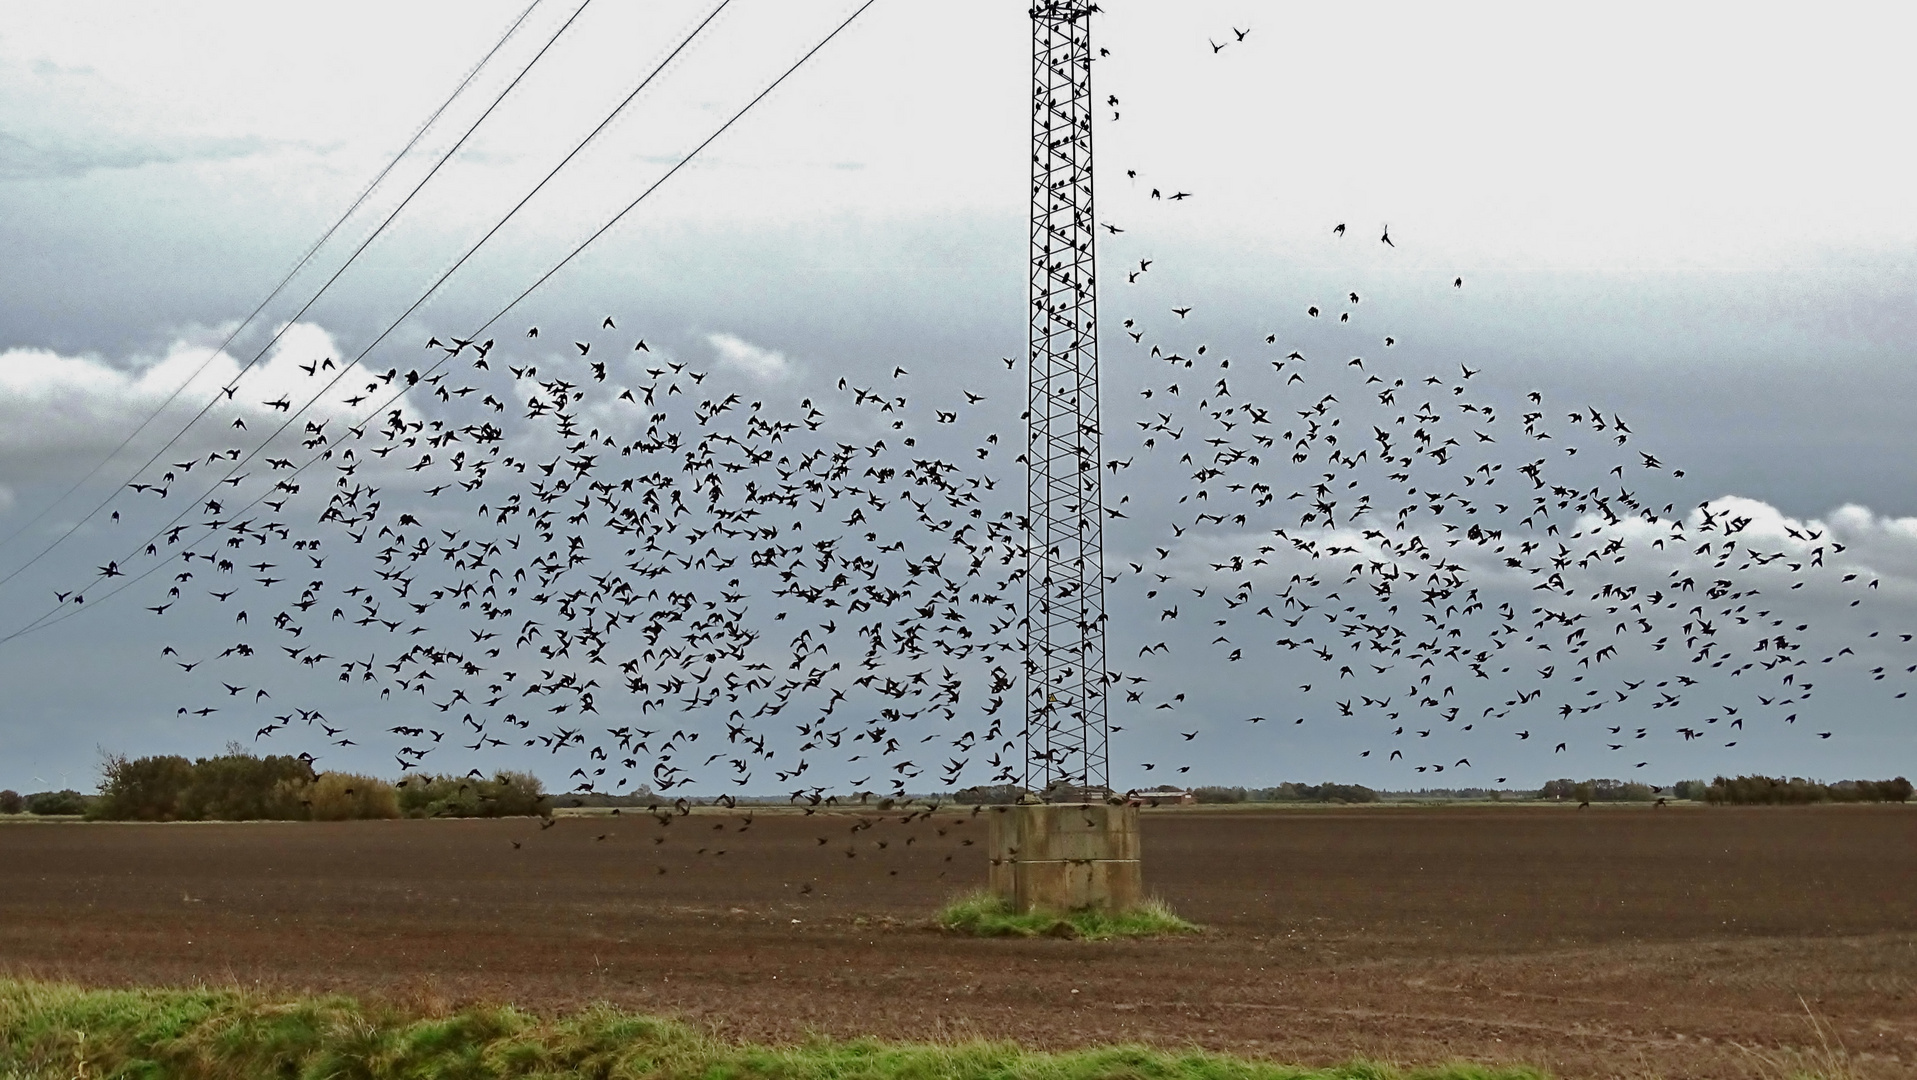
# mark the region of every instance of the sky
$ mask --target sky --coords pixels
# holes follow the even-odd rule
[[[1897,52],[1917,15],[1885,4],[1607,7],[1113,3],[1095,21],[1096,63],[1098,184],[1101,286],[1108,427],[1143,410],[1155,363],[1122,337],[1124,320],[1247,353],[1273,333],[1342,349],[1301,312],[1360,292],[1359,322],[1420,371],[1467,366],[1511,415],[1528,393],[1629,418],[1638,443],[1686,469],[1684,504],[1735,499],[1760,523],[1836,530],[1883,583],[1868,627],[1840,594],[1801,597],[1806,619],[1860,635],[1917,620],[1917,428],[1909,423],[1917,210],[1907,196],[1917,150],[1895,137],[1917,76]],[[300,387],[299,362],[365,349],[712,10],[712,3],[543,2],[257,322],[244,321],[527,7],[474,3],[337,4],[298,13],[245,4],[0,3],[0,453],[0,576],[72,533],[0,587],[0,635],[28,622],[116,543],[104,515],[74,526],[256,352],[258,403]],[[589,328],[611,310],[667,353],[793,398],[905,365],[931,394],[984,390],[994,424],[1016,425],[1019,379],[999,359],[1023,354],[1030,43],[1024,4],[881,1],[507,318]],[[855,9],[849,3],[732,0],[652,84],[373,353],[369,369],[408,363],[422,338],[489,319]],[[88,786],[101,752],[206,754],[253,729],[177,718],[150,627],[107,607],[0,645],[0,787]],[[1192,779],[1248,784],[1332,778],[1395,788],[1452,783],[1357,755],[1371,737],[1280,698],[1277,672],[1213,681],[1195,743],[1114,710],[1126,786],[1158,779],[1138,766],[1180,752]],[[1827,739],[1755,732],[1739,748],[1673,743],[1650,771],[1661,781],[1726,772],[1886,776],[1912,768],[1908,702],[1873,693],[1868,670],[1824,689]],[[1596,743],[1554,755],[1501,744],[1467,752],[1514,784],[1622,772]],[[551,47],[438,171],[427,171],[550,38]],[[1157,609],[1115,603],[1113,641],[1136,642]],[[1312,719],[1280,734],[1240,720],[1265,704]],[[393,221],[308,309],[301,306],[388,213]],[[1175,491],[1174,477],[1113,478],[1142,503]],[[1114,525],[1108,562],[1150,550],[1147,535]],[[157,410],[153,423],[66,501],[54,502]],[[211,450],[229,436],[202,423],[181,444]],[[390,772],[370,747],[330,760]],[[216,632],[190,621],[167,629],[183,640]]]

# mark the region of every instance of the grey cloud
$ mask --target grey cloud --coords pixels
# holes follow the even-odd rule
[[[149,165],[242,159],[268,150],[269,141],[253,136],[226,138],[201,137],[154,140],[105,135],[79,139],[55,135],[25,136],[0,129],[0,180],[72,179],[98,171],[135,169]]]

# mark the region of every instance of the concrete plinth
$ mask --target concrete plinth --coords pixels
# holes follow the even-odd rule
[[[1084,909],[1119,911],[1136,906],[1143,897],[1137,807],[1129,805],[1063,803],[992,807],[989,817],[990,890],[1022,914],[1037,909],[1063,912]]]

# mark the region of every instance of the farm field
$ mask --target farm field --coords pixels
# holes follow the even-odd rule
[[[984,880],[984,822],[965,809],[901,824],[902,812],[756,812],[699,811],[663,826],[643,814],[478,821],[143,825],[0,823],[0,974],[104,986],[223,984],[290,993],[339,990],[421,1003],[506,1002],[545,1012],[599,1001],[687,1020],[728,1037],[779,1041],[814,1033],[906,1039],[1009,1038],[1045,1049],[1133,1041],[1313,1064],[1367,1056],[1415,1063],[1453,1059],[1540,1064],[1562,1076],[1744,1077],[1785,1072],[1766,1061],[1816,1066],[1839,1047],[1855,1076],[1910,1076],[1917,1062],[1917,810],[1902,807],[1670,808],[1515,807],[1145,811],[1147,886],[1209,930],[1195,939],[1120,942],[964,939],[928,929],[934,908]]]

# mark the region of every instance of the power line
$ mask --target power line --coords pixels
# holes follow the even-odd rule
[[[576,257],[655,191],[668,179],[687,164],[773,91],[835,38],[865,11],[874,4],[877,0],[866,0],[857,9],[796,61],[785,71],[735,113],[708,137],[686,154],[670,169],[624,208],[622,209],[560,261],[548,270],[530,287],[517,296],[484,324],[467,336],[469,341],[475,340],[489,327]],[[75,606],[60,605],[42,615],[29,624],[0,638],[0,646],[15,639],[57,624],[80,613],[81,609]],[[156,572],[177,557],[177,553],[169,553],[165,558],[158,561],[151,567],[111,590],[94,605],[95,608],[107,600]],[[325,457],[326,451],[321,451],[311,456],[288,473],[283,479],[290,480]],[[376,415],[404,395],[406,388],[401,388],[367,413],[367,420]],[[447,355],[436,361],[425,370],[422,377],[431,375],[456,355],[458,351],[449,351]],[[163,533],[170,531],[172,525],[188,512],[183,510],[168,526],[153,534],[148,541],[148,546]],[[266,496],[260,495],[237,512],[242,513],[259,504]],[[285,424],[262,444],[262,448],[285,429]],[[702,22],[686,40],[690,41],[706,23]],[[673,57],[669,55],[661,64],[661,68]],[[209,537],[218,526],[209,526]],[[599,128],[595,128],[594,134],[604,127],[603,122]],[[207,491],[216,490],[219,482]],[[676,55],[679,49],[675,49],[672,55]],[[625,102],[621,102],[620,108],[624,107]],[[722,1],[720,8],[726,6]],[[710,15],[705,22],[710,22]],[[712,15],[718,14],[716,9]],[[680,50],[685,46],[682,42]]]
[[[437,292],[470,258],[502,228],[625,109],[732,1],[720,0],[719,4],[678,43],[630,93],[557,164],[382,331],[296,410],[291,411],[281,425],[242,458],[236,459],[227,473],[227,479],[260,453],[304,414]],[[164,527],[148,538],[148,543],[169,529]],[[215,491],[224,478],[207,490],[207,495]],[[175,523],[188,512],[183,510],[169,525]],[[442,364],[442,360],[429,369],[428,374]]]
[[[387,216],[353,251],[346,260],[266,344],[244,365],[234,378],[143,463],[131,476],[139,476],[185,435],[191,428],[220,402],[222,393],[230,399],[239,382],[283,337],[386,229],[424,187],[467,141],[593,1],[583,0],[579,6],[451,147],[444,152],[428,172]],[[117,487],[71,526],[32,557],[0,579],[1,587],[33,565],[98,514],[118,493]]]
[[[591,142],[609,126],[618,115],[679,56],[732,1],[722,0],[719,4],[680,41],[627,96],[620,101],[587,135],[498,221],[428,287],[425,291],[349,362],[343,365],[335,376],[320,388],[296,411],[289,414],[285,421],[242,458],[236,459],[224,478],[215,482],[198,498],[187,506],[197,505],[260,453],[297,420],[334,386],[357,366],[371,352],[444,285],[447,280],[526,205],[549,182]],[[540,278],[541,283],[568,262],[621,217],[628,212],[662,183],[734,122],[795,70],[850,22],[849,18],[811,50],[796,64],[765,90],[758,95],[707,139],[687,155],[669,171],[590,238],[577,248],[560,263]],[[21,629],[0,639],[0,645],[21,635],[61,622],[73,613],[62,614],[57,618],[48,618],[59,613],[60,607],[56,606]],[[190,510],[184,509],[164,526],[158,529],[125,557],[130,559],[143,547],[150,548],[158,538],[172,529]],[[403,389],[366,414],[368,419],[405,393]],[[153,572],[149,570],[106,594],[110,597]],[[316,456],[282,479],[289,479],[320,458]],[[455,352],[440,360],[427,369],[428,376],[445,363]],[[489,326],[504,314],[503,310],[484,325]],[[467,340],[476,339],[483,327]],[[513,302],[516,303],[531,291],[530,289]],[[260,499],[255,499],[248,507],[259,504]],[[866,0],[868,8],[873,0]]]
[[[0,547],[6,546],[60,505],[95,476],[170,406],[189,385],[252,323],[371,195],[399,163],[403,160],[513,35],[542,0],[532,0],[479,61],[470,69],[448,97],[424,121],[409,140],[362,190],[357,197],[309,247],[266,296],[146,418],[86,474],[40,511],[0,541]],[[147,466],[143,465],[128,478],[137,477]],[[2,585],[14,575],[10,574],[0,580]]]
[[[856,10],[802,56],[789,68],[637,197],[504,307],[470,335],[476,338],[581,253],[661,185],[682,168],[802,66],[877,0],[866,0]]]

